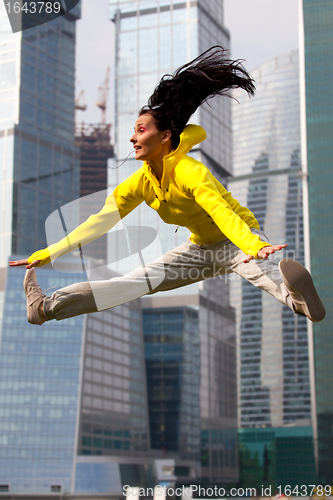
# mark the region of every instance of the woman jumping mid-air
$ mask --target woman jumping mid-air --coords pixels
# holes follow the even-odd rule
[[[222,46],[215,46],[180,68],[172,75],[166,75],[160,81],[145,106],[140,110],[130,142],[134,145],[136,159],[144,161],[143,165],[116,188],[99,213],[91,216],[61,241],[35,253],[25,260],[11,261],[10,266],[26,266],[27,270],[24,281],[24,288],[27,299],[27,315],[29,323],[40,324],[53,319],[60,320],[82,314],[108,309],[144,295],[172,289],[226,273],[234,272],[272,295],[296,313],[307,317],[314,322],[321,321],[325,315],[325,309],[315,289],[311,276],[303,266],[291,259],[284,259],[277,265],[270,255],[285,248],[286,244],[272,245],[268,242],[252,212],[239,204],[203,164],[186,155],[192,148],[206,138],[206,132],[199,126],[186,124],[200,105],[215,95],[224,95],[229,89],[242,88],[251,96],[255,89],[253,81],[240,62],[227,60]],[[187,241],[145,266],[141,266],[128,274],[108,280],[77,283],[60,289],[47,298],[38,285],[34,267],[43,266],[59,256],[69,252],[97,238],[111,229],[119,219],[124,217],[144,201],[158,213],[164,222],[188,228],[191,234]],[[196,271],[193,279],[193,267]]]

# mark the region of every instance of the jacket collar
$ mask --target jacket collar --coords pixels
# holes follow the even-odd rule
[[[183,131],[180,135],[180,141],[178,146],[176,150],[173,150],[167,155],[163,158],[163,174],[161,184],[163,186],[167,178],[180,160],[182,156],[190,151],[196,144],[200,143],[205,140],[207,136],[205,130],[201,126],[197,125],[190,124],[185,127]],[[149,176],[153,175],[149,171],[149,163],[145,161],[143,166],[145,172],[150,174]]]

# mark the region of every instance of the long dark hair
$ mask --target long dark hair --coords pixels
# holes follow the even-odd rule
[[[224,50],[221,46],[215,45],[190,62],[182,66],[171,75],[167,74],[162,77],[148,101],[148,105],[142,107],[140,111],[139,116],[145,113],[151,114],[159,131],[170,130],[172,134],[171,138],[173,149],[179,145],[179,136],[190,118],[200,105],[216,95],[222,95],[234,88],[243,88],[250,96],[254,95],[255,88],[253,80],[243,66],[240,60],[227,60]]]

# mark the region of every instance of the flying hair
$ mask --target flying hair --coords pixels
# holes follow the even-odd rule
[[[226,52],[221,46],[215,45],[190,62],[177,69],[172,75],[167,74],[162,77],[148,101],[148,105],[142,107],[140,111],[139,116],[145,113],[151,114],[159,131],[170,130],[172,134],[171,138],[173,149],[179,145],[179,136],[189,120],[199,106],[216,95],[226,95],[231,97],[227,92],[235,88],[242,88],[252,97],[255,91],[254,81],[242,64],[242,60],[230,60],[226,58]]]

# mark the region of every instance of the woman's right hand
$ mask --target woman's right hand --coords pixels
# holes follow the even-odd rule
[[[24,260],[10,261],[9,262],[9,266],[13,267],[17,266],[21,266],[25,265],[27,269],[33,268],[34,267],[38,265],[41,261],[37,260],[33,261],[30,265],[28,262],[28,259],[22,259]]]
[[[269,257],[269,255],[270,255],[287,247],[287,244],[281,244],[283,245],[279,245],[271,246],[272,245],[265,246],[259,250],[257,255],[257,259],[265,259]],[[247,255],[245,259],[243,259],[243,263],[247,263],[254,259],[254,257],[250,255]]]

